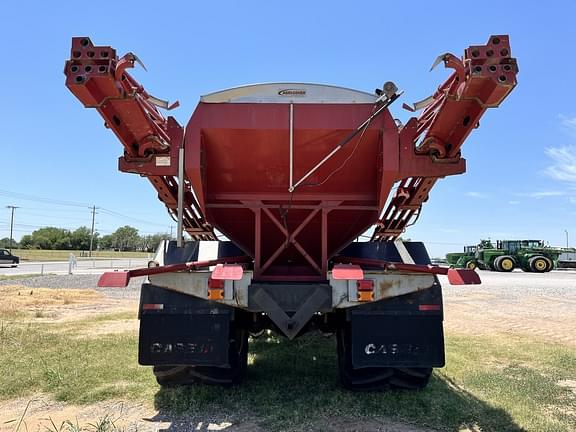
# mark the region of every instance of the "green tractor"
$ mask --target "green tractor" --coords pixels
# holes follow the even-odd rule
[[[521,268],[523,271],[541,273],[548,272],[557,266],[558,259],[564,250],[557,248],[546,247],[543,241],[539,240],[497,240],[495,248],[491,240],[483,240],[476,248],[474,255],[466,254],[469,247],[465,247],[465,253],[447,254],[447,261],[455,267],[468,268],[475,268],[476,265],[480,269],[504,272],[510,272],[517,268]],[[450,255],[459,255],[458,257]]]
[[[458,252],[450,253],[446,254],[446,260],[449,265],[456,268],[460,268],[477,269],[477,262],[475,256],[478,246],[474,245],[465,246],[463,252]]]

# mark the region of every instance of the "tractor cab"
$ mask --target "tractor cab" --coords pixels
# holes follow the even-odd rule
[[[502,249],[508,251],[508,253],[513,253],[519,250],[523,249],[527,249],[544,248],[544,242],[541,240],[498,240],[497,243],[497,249]]]

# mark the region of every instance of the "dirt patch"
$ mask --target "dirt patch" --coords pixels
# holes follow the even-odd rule
[[[10,315],[16,313],[27,312],[32,314],[39,310],[44,310],[66,305],[93,303],[103,298],[102,294],[99,293],[94,290],[81,290],[38,288],[28,288],[17,285],[9,285],[7,286],[0,286],[0,295],[3,299],[0,305],[0,313],[3,315]]]
[[[36,432],[59,431],[64,422],[69,421],[74,425],[94,430],[99,423],[110,421],[120,430],[157,430],[157,428],[151,429],[144,429],[146,418],[153,418],[156,414],[153,408],[141,404],[117,402],[105,402],[83,406],[70,405],[55,401],[46,395],[37,395],[32,398],[21,398],[5,402],[0,402],[0,432],[14,432],[19,431]]]
[[[89,289],[64,289],[42,288],[29,288],[17,285],[9,285],[0,287],[0,296],[2,300],[0,304],[0,317],[4,319],[19,318],[31,318],[38,322],[56,323],[66,321],[85,320],[102,314],[133,311],[136,317],[137,302],[133,299],[110,298],[95,290]]]
[[[205,431],[250,432],[262,432],[267,430],[252,419],[240,420],[225,418],[192,418],[184,416],[167,416],[160,413],[150,405],[112,401],[82,406],[70,405],[55,401],[46,395],[38,395],[31,399],[22,398],[6,402],[0,404],[0,432],[39,432],[69,430],[61,427],[70,421],[73,426],[87,430],[98,430],[98,426],[106,422],[111,423],[117,430],[129,432],[168,431],[172,432]],[[311,430],[330,432],[362,432],[366,431],[393,432],[433,432],[433,430],[400,423],[374,419],[363,420],[335,417],[320,420]]]

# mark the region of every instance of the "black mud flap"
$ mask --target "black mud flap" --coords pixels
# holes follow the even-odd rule
[[[140,308],[139,361],[140,365],[186,365],[227,367],[229,362],[228,354],[230,335],[230,326],[234,316],[234,311],[230,307],[213,302],[174,292],[145,283],[142,287]]]
[[[351,328],[352,354],[352,364],[355,369],[371,367],[412,367],[423,368],[444,366],[445,361],[442,322],[442,316],[413,316],[367,315],[352,313],[349,324]]]

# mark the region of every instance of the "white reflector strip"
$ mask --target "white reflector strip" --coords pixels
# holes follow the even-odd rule
[[[403,263],[410,264],[415,264],[414,260],[413,259],[404,244],[403,241],[399,240],[395,240],[394,243],[398,251]]]
[[[199,244],[198,258],[196,259],[199,261],[206,261],[213,260],[218,258],[218,249],[219,241],[200,241]],[[208,269],[212,270],[215,268],[212,266]]]

